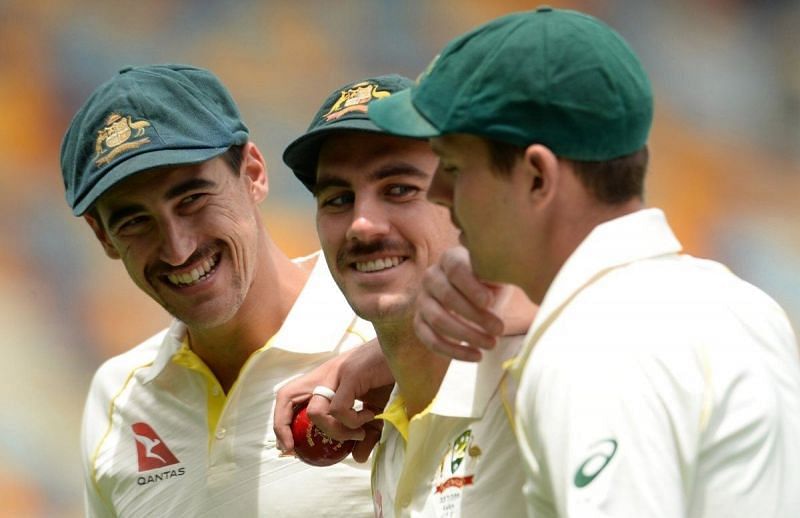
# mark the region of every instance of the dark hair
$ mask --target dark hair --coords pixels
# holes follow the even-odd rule
[[[502,176],[509,175],[516,162],[524,156],[525,148],[502,141],[485,138],[488,148],[491,168],[493,172],[497,173]]]
[[[649,149],[645,146],[634,153],[613,159],[601,161],[591,161],[569,160],[573,164],[575,173],[581,182],[594,196],[598,201],[608,204],[615,204],[624,202],[634,198],[642,199],[644,195],[644,180],[649,158]],[[491,167],[493,172],[502,176],[509,175],[516,162],[524,156],[525,148],[505,142],[489,139],[485,139],[488,146]]]
[[[240,170],[243,160],[243,156],[244,144],[239,145],[234,145],[228,148],[225,152],[220,155],[220,157],[231,169],[238,177]]]
[[[582,161],[572,160],[576,176],[598,201],[608,204],[616,204],[625,202],[634,198],[642,199],[644,195],[644,181],[649,159],[649,153],[647,145],[631,154],[605,161]]]

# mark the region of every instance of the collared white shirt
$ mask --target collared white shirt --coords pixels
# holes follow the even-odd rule
[[[528,476],[525,488],[531,517],[591,517],[788,518],[800,516],[800,365],[796,340],[785,313],[773,300],[717,263],[680,254],[681,247],[659,209],[647,209],[616,219],[595,228],[563,266],[544,298],[514,371],[519,377],[515,421]]]
[[[302,260],[318,259],[307,282],[279,331],[247,360],[227,397],[207,366],[187,347],[185,326],[177,320],[167,329],[131,350],[107,361],[94,376],[84,414],[82,448],[85,467],[88,516],[251,517],[372,516],[368,464],[356,464],[351,457],[336,465],[323,468],[309,466],[294,458],[279,456],[273,430],[274,392],[290,379],[351,348],[375,337],[372,325],[356,317],[332,279],[324,260],[319,253]]]
[[[513,403],[513,395],[504,396],[502,379],[505,375],[502,363],[516,354],[522,341],[522,336],[503,338],[494,350],[484,352],[484,358],[480,363],[452,361],[435,398],[429,407],[408,421],[402,396],[395,392],[383,415],[385,422],[381,439],[374,457],[373,478],[373,494],[376,516],[380,518],[401,517],[519,517],[525,515],[525,504],[522,492],[524,474],[506,405]]]

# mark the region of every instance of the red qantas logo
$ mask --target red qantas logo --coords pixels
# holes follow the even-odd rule
[[[148,424],[142,422],[131,425],[136,444],[138,457],[139,472],[160,468],[179,463],[179,461],[155,432]]]

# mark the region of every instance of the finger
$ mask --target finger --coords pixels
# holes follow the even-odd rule
[[[477,362],[481,360],[482,354],[480,350],[469,346],[464,343],[455,342],[435,333],[430,327],[425,324],[421,324],[422,321],[417,314],[414,320],[414,327],[418,337],[428,348],[437,353],[448,357],[463,361]]]
[[[307,400],[310,396],[308,392],[292,394],[299,387],[287,385],[277,392],[273,421],[273,428],[276,438],[276,445],[278,449],[285,453],[291,452],[294,446],[291,425],[294,413],[294,406]]]
[[[329,415],[340,422],[344,426],[351,429],[359,429],[366,423],[374,418],[375,412],[368,406],[357,410],[353,407],[357,398],[361,398],[363,394],[368,394],[371,389],[367,389],[363,384],[364,380],[360,380],[358,376],[352,375],[348,375],[343,372],[336,391],[330,402],[328,409]]]
[[[366,408],[377,414],[383,411],[392,391],[394,387],[394,382],[386,385],[370,389],[367,393],[362,396],[361,399],[365,407]]]
[[[468,251],[462,245],[445,250],[440,259],[439,264],[444,276],[448,279],[450,284],[462,294],[472,304],[480,308],[488,308],[493,299],[492,291],[479,280],[472,269]]]
[[[328,411],[331,416],[345,427],[351,429],[359,429],[374,418],[375,412],[368,407],[362,407],[358,410],[354,408],[355,398],[347,382],[341,384],[338,391],[330,402]]]
[[[427,320],[435,318],[441,319],[443,323],[452,326],[457,326],[458,321],[447,317],[455,315],[461,318],[462,323],[470,323],[487,334],[497,336],[502,335],[503,323],[501,319],[486,307],[476,304],[474,298],[479,296],[483,301],[483,296],[474,295],[466,295],[457,284],[455,279],[446,275],[443,270],[434,265],[426,273],[423,279],[423,290],[419,300],[418,311],[431,313]],[[473,278],[474,282],[478,283],[481,291],[489,301],[493,300],[491,290]]]
[[[366,462],[369,458],[370,454],[380,439],[382,425],[382,421],[376,420],[374,426],[371,422],[365,429],[365,436],[363,440],[356,443],[353,449],[352,455],[355,461],[361,463]]]
[[[349,423],[358,423],[354,426],[346,426],[336,417],[331,414],[331,402],[324,398],[319,396],[313,396],[309,402],[307,409],[307,413],[312,422],[324,433],[330,437],[340,441],[351,440],[362,440],[366,434],[360,425],[374,418],[374,413],[368,410],[363,410],[358,413],[351,409],[352,414],[363,414],[359,420],[358,415],[354,416],[347,416]]]
[[[486,332],[455,314],[445,311],[436,301],[425,297],[420,297],[416,313],[420,320],[419,325],[428,327],[436,335],[445,337],[454,342],[467,342],[473,347],[489,349],[494,347],[496,340],[495,336]],[[502,330],[502,321],[492,315],[491,318],[497,321],[493,325]]]

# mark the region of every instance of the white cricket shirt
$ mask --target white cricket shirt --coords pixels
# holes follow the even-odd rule
[[[525,503],[522,493],[524,473],[508,411],[513,401],[513,395],[504,395],[502,378],[506,375],[501,364],[519,351],[522,336],[503,338],[494,350],[484,352],[484,358],[480,363],[452,361],[434,400],[424,411],[408,420],[402,396],[395,392],[383,415],[385,421],[381,439],[374,457],[373,474],[373,495],[376,516],[380,518],[401,517],[479,518],[488,517],[519,517],[525,515]]]
[[[597,226],[566,262],[546,294],[515,369],[521,372],[516,405],[516,426],[529,477],[525,487],[531,517],[800,518],[800,364],[796,340],[784,311],[762,291],[736,277],[721,264],[680,254],[681,248],[660,210],[649,208]]]
[[[356,464],[351,457],[332,467],[311,467],[292,457],[280,457],[273,430],[274,394],[283,383],[340,353],[375,337],[372,325],[356,317],[335,284],[320,253],[302,260],[318,259],[303,290],[278,333],[248,359],[227,397],[207,366],[187,347],[185,326],[178,322],[131,350],[109,360],[99,368],[93,380],[85,409],[82,433],[82,453],[85,463],[87,515],[91,516],[245,517],[372,516],[369,464]]]

